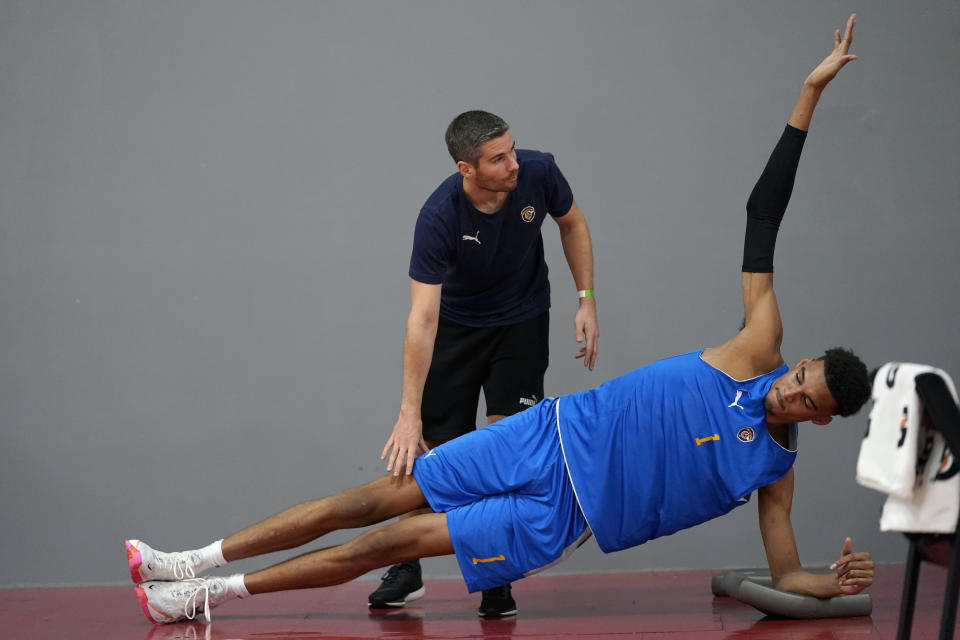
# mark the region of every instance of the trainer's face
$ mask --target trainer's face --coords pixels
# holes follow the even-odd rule
[[[824,361],[811,358],[803,359],[792,369],[774,381],[764,400],[767,421],[773,424],[779,424],[808,421],[821,425],[829,423],[837,408],[836,402],[826,384],[824,373]]]
[[[465,178],[472,180],[476,186],[488,191],[499,192],[509,192],[516,188],[519,167],[516,156],[514,140],[509,130],[502,135],[482,143],[480,147],[480,155],[475,166],[464,162],[459,163],[461,170]]]

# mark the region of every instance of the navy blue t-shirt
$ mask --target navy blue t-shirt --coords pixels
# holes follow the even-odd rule
[[[572,190],[549,153],[518,149],[516,153],[519,166],[517,187],[509,194],[502,208],[492,215],[476,210],[463,191],[462,176],[456,173],[447,178],[431,195],[423,206],[416,222],[409,274],[412,279],[428,284],[442,284],[440,314],[453,322],[474,327],[500,326],[518,323],[536,316],[550,308],[550,291],[540,229],[546,215],[561,217],[570,211],[573,201]]]

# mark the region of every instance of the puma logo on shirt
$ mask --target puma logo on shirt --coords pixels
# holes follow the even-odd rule
[[[737,407],[744,411],[744,407],[738,404],[739,400],[743,394],[743,390],[737,390],[735,398],[733,402],[729,405],[727,405],[728,408]]]

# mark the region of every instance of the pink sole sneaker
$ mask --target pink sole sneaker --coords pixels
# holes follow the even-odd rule
[[[135,593],[144,614],[149,621],[155,624],[162,624],[166,622],[173,622],[174,619],[154,610],[149,606],[148,599],[146,594],[141,586],[137,584],[134,588]]]
[[[199,616],[209,622],[211,618],[209,610],[221,603],[233,597],[229,589],[225,578],[200,578],[181,581],[148,581],[135,586],[134,591],[142,611],[148,620],[157,624],[173,623],[185,619],[192,620]]]
[[[139,547],[140,540],[126,540],[125,545],[131,579],[136,585],[144,581],[144,577],[140,575],[140,568],[143,564]]]

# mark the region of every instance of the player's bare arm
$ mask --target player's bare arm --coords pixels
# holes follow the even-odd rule
[[[794,473],[792,469],[779,481],[758,490],[758,505],[759,525],[774,588],[795,593],[820,597],[831,597],[839,595],[853,595],[872,585],[874,564],[869,553],[864,551],[853,552],[851,538],[845,538],[840,557],[831,567],[834,573],[812,573],[805,570],[801,566],[790,518],[794,485]]]

